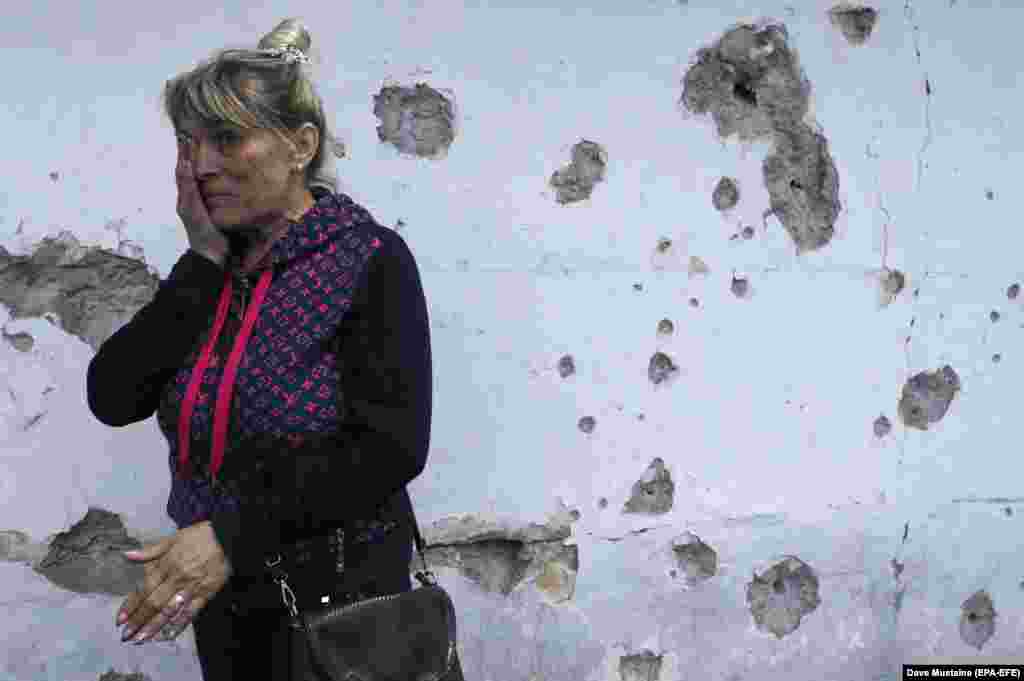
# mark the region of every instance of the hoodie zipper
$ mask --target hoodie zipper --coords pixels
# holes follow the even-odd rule
[[[239,287],[241,292],[241,303],[239,319],[244,321],[246,310],[246,306],[249,293],[251,289],[251,285],[247,277],[242,276],[239,283]]]

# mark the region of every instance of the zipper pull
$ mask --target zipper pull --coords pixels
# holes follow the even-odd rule
[[[244,275],[237,280],[241,295],[241,299],[240,318],[244,320],[248,295],[250,288],[250,283]]]

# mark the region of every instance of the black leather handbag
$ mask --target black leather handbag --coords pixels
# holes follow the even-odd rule
[[[290,614],[289,624],[292,632],[291,681],[465,681],[456,649],[456,618],[452,600],[427,567],[423,553],[423,543],[414,514],[412,518],[415,543],[424,568],[414,575],[421,584],[410,591],[372,598],[347,604],[312,608],[300,613],[295,595],[287,583],[287,575],[281,568],[281,555],[266,561],[266,567],[280,587],[282,598]]]

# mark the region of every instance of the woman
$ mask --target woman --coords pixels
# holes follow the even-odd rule
[[[144,564],[145,582],[119,609],[118,625],[141,641],[174,638],[193,622],[203,679],[254,678],[253,669],[266,669],[267,678],[287,679],[291,655],[284,603],[263,562],[279,552],[301,608],[409,591],[412,538],[407,484],[424,470],[429,443],[432,369],[427,309],[416,262],[403,240],[336,189],[327,149],[335,149],[319,97],[304,70],[311,37],[298,21],[286,19],[253,50],[226,50],[167,83],[163,104],[178,137],[178,210],[191,245],[158,288],[155,298],[104,343],[87,368],[88,406],[99,421],[116,428],[156,416],[168,443],[172,483],[167,509],[180,531],[128,557]]]

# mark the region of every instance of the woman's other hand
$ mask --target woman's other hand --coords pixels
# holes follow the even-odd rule
[[[137,551],[124,552],[128,559],[144,563],[145,575],[142,586],[126,599],[119,611],[116,627],[125,624],[121,641],[134,637],[133,642],[141,643],[151,639],[163,629],[164,639],[176,636],[224,586],[231,574],[230,564],[215,536],[209,520],[182,529],[175,534]]]

